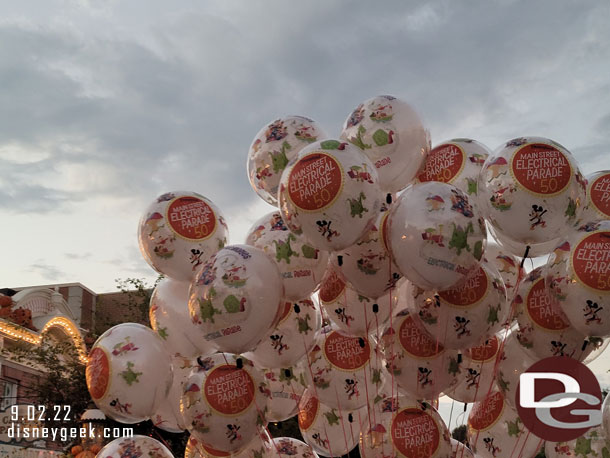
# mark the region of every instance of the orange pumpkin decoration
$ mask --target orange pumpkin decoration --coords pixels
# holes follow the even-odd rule
[[[76,445],[71,448],[71,454],[75,456],[76,456],[83,451],[83,447],[80,445]]]
[[[99,453],[99,451],[103,448],[100,445],[96,444],[89,446],[89,451],[93,452],[95,454]]]
[[[9,296],[0,296],[0,307],[8,307],[12,305],[12,298]]]

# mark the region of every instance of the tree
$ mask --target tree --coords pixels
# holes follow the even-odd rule
[[[467,435],[467,426],[465,425],[461,425],[454,428],[451,434],[452,438],[468,446]]]

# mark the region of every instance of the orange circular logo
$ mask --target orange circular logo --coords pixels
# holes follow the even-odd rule
[[[468,419],[468,423],[471,428],[478,431],[483,431],[491,427],[498,419],[502,413],[504,406],[504,397],[500,392],[496,392],[483,400],[474,404]]]
[[[551,303],[551,299],[547,291],[544,278],[539,278],[532,286],[529,291],[526,299],[527,311],[529,316],[536,324],[545,329],[556,331],[567,329],[570,325],[555,310]]]
[[[289,174],[288,183],[288,194],[293,203],[300,209],[306,211],[318,211],[327,208],[334,203],[342,188],[344,179],[342,169],[338,161],[332,155],[322,152],[317,152],[305,156],[296,163]]]
[[[103,398],[106,393],[109,383],[110,370],[108,354],[100,347],[94,347],[90,353],[86,368],[86,382],[90,393],[93,399],[96,400]]]
[[[203,200],[194,196],[183,196],[175,198],[168,206],[166,213],[166,218],[171,229],[178,235],[188,240],[201,241],[206,239],[213,235],[216,228],[216,216],[212,208]]]
[[[478,303],[486,294],[488,286],[488,279],[485,271],[481,266],[475,274],[468,277],[467,278],[465,283],[459,287],[439,292],[439,296],[445,301],[452,305],[463,306],[469,306]]]
[[[511,163],[511,170],[513,175],[520,185],[533,193],[548,196],[558,194],[566,189],[571,179],[571,166],[566,156],[560,151],[551,145],[534,143],[525,145],[514,153]]]
[[[416,357],[423,358],[428,358],[436,356],[443,351],[443,346],[432,338],[428,333],[423,332],[415,322],[413,318],[409,315],[402,322],[399,329],[399,340],[404,350],[408,353]]]
[[[578,279],[587,286],[600,291],[610,291],[610,232],[605,232],[601,231],[592,233],[582,239],[573,252],[571,257],[573,269]]]
[[[391,436],[394,447],[405,457],[410,458],[410,457],[427,458],[434,456],[440,444],[440,438],[441,434],[438,426],[430,414],[424,411],[416,408],[407,408],[398,412],[394,418],[391,425]]]
[[[254,381],[248,372],[244,369],[238,369],[235,365],[224,365],[214,368],[207,376],[204,385],[203,396],[212,409],[224,415],[237,415],[246,410],[254,401]]]
[[[388,230],[388,222],[389,218],[388,218],[390,213],[388,210],[382,217],[380,224],[380,226],[379,233],[384,247],[387,253],[390,253],[390,250],[388,240],[388,235],[389,237]]]
[[[326,304],[332,303],[338,299],[345,289],[346,285],[344,281],[339,277],[336,271],[332,270],[326,277],[320,288],[319,296],[321,301]]]
[[[492,336],[482,345],[468,349],[467,353],[471,360],[478,362],[486,362],[495,359],[499,349],[499,342],[496,336]]]
[[[324,353],[327,360],[334,366],[342,370],[353,371],[360,369],[366,365],[370,358],[371,349],[367,338],[363,338],[364,346],[360,346],[361,338],[346,336],[334,330],[326,339],[324,346]]]
[[[427,156],[425,161],[423,170],[418,176],[419,181],[424,182],[435,181],[447,183],[451,183],[456,176],[461,172],[465,164],[465,152],[458,146],[450,143],[440,145],[431,150]]]
[[[314,395],[310,395],[303,407],[299,409],[298,418],[298,422],[299,426],[302,431],[307,431],[313,424],[316,418],[319,407],[319,403],[318,399]]]
[[[610,218],[610,173],[599,176],[591,185],[589,195],[592,203],[597,211],[607,218]]]

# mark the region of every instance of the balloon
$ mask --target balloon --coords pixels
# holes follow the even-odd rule
[[[185,357],[193,357],[213,353],[214,349],[203,337],[198,326],[191,320],[188,307],[190,283],[164,278],[155,288],[151,297],[149,313],[149,317],[152,329],[162,338],[169,353]]]
[[[506,401],[507,400],[500,392],[495,391],[482,401],[475,403],[468,417],[468,442],[478,458],[490,458],[515,456],[534,457],[543,444],[543,440],[535,436],[527,430],[517,413]]]
[[[588,222],[610,219],[610,171],[606,170],[595,172],[586,176],[587,190],[587,198],[580,219],[573,225],[577,228]]]
[[[474,454],[467,446],[460,442],[452,438],[451,437],[452,454],[453,452],[452,458],[475,458]]]
[[[279,437],[277,438],[273,438],[273,448],[271,454],[272,457],[276,458],[280,458],[288,455],[297,458],[318,458],[318,456],[308,444],[291,437]]]
[[[140,220],[138,233],[140,250],[144,258],[153,269],[162,274],[180,281],[191,281],[197,269],[228,242],[228,228],[222,215],[214,203],[202,195],[193,192],[177,191],[166,193],[158,197],[147,209]]]
[[[608,240],[610,236],[610,221],[599,221],[588,223],[559,244],[547,261],[547,282],[551,297],[558,303],[572,326],[578,331],[587,336],[610,337],[610,244]]]
[[[569,151],[554,141],[540,137],[516,138],[501,146],[486,160],[479,178],[479,186],[481,210],[495,230],[510,240],[528,245],[546,242],[565,234],[570,226],[579,219],[586,197],[585,181]],[[521,255],[520,251],[512,253],[516,255]]]
[[[560,308],[553,305],[545,284],[544,271],[544,265],[530,272],[521,283],[514,301],[515,305],[516,316],[519,326],[516,336],[519,343],[534,359],[541,359],[552,356],[568,356],[582,361],[594,350],[593,346],[589,345],[583,350],[583,343],[586,336],[572,327],[567,318]]]
[[[550,458],[575,457],[597,457],[604,458],[610,456],[610,440],[601,427],[597,426],[590,429],[580,437],[566,442],[555,442],[545,441],[545,457]]]
[[[603,402],[601,410],[602,414],[602,426],[604,433],[605,437],[610,438],[610,396],[606,395],[606,396]]]
[[[159,407],[167,394],[172,382],[171,359],[160,337],[151,329],[137,323],[123,323],[109,329],[99,337],[90,351],[86,369],[86,381],[89,392],[97,407],[107,416],[122,423],[133,424],[149,419]]]
[[[190,289],[189,307],[191,318],[200,328],[203,336],[215,349],[241,353],[254,347],[264,338],[266,333],[276,324],[283,304],[283,288],[280,274],[274,262],[260,249],[245,245],[231,245],[222,249],[198,271],[196,279]]]
[[[119,458],[144,456],[158,458],[173,458],[172,453],[160,442],[148,436],[135,435],[132,437],[120,437],[107,444],[98,452],[96,456],[107,458]]]
[[[516,332],[512,332],[505,337],[503,350],[498,360],[496,374],[496,385],[504,396],[506,403],[516,410],[515,398],[517,387],[519,383],[520,375],[528,369],[537,359],[527,354],[518,342]]]
[[[486,159],[492,152],[484,145],[474,140],[465,138],[458,138],[442,143],[431,150],[426,157],[422,169],[416,177],[416,182],[424,182],[435,181],[448,183],[453,185],[469,196],[476,197],[478,176]]]
[[[361,434],[359,447],[361,455],[365,458],[380,458],[385,456],[439,458],[450,458],[452,454],[450,438],[447,428],[437,411],[429,403],[416,401],[404,396],[386,397],[379,400],[369,412],[369,424],[364,426]]]
[[[161,401],[161,404],[154,414],[151,416],[151,420],[154,426],[170,433],[182,433],[186,428],[180,425],[180,420],[178,420],[174,414],[173,407],[169,396]]]
[[[278,197],[281,214],[286,225],[295,233],[302,234],[314,248],[327,251],[341,250],[357,242],[366,232],[377,216],[381,205],[377,174],[370,160],[357,147],[334,140],[326,140],[314,143],[303,149],[295,159],[288,164],[282,175]]]
[[[490,263],[482,262],[478,268],[466,278],[466,282],[457,287],[442,291],[424,291],[413,285],[410,289],[412,300],[408,302],[412,313],[417,314],[422,324],[428,333],[435,335],[437,341],[441,346],[452,349],[463,349],[475,346],[499,330],[509,314],[510,306],[506,299],[506,291],[502,280],[496,269]]]
[[[415,399],[432,399],[456,385],[458,380],[457,375],[461,372],[457,351],[446,349],[436,341],[408,311],[404,310],[395,315],[391,323],[384,332],[381,339],[388,370],[393,375],[401,390]]]
[[[306,443],[310,445],[315,452],[325,456],[336,457],[346,454],[354,448],[358,443],[361,422],[364,422],[367,416],[367,407],[352,411],[332,408],[320,403],[312,390],[307,388],[299,404],[298,419],[299,429]]]
[[[226,452],[234,452],[243,448],[256,436],[258,425],[266,425],[267,400],[271,393],[262,375],[249,360],[230,353],[218,353],[202,359],[197,368],[192,371],[184,386],[180,409],[191,435],[209,447]]]
[[[522,257],[526,257],[525,254],[530,258],[544,256],[552,252],[560,237],[543,242],[526,244],[514,241],[493,228],[494,227],[488,224],[488,232],[505,253],[511,255]]]
[[[498,357],[501,355],[502,339],[503,331],[496,335],[492,336],[482,344],[468,349],[463,354],[463,361],[460,368],[461,370],[458,377],[458,383],[452,391],[445,393],[449,397],[459,402],[470,403],[483,400],[490,392],[494,385],[495,375],[495,368]]]
[[[369,337],[351,337],[341,332],[334,327],[324,327],[318,334],[315,345],[308,355],[308,362],[310,370],[306,372],[308,383],[315,385],[315,392],[320,401],[326,405],[343,410],[355,410],[365,406],[367,402],[374,398],[384,381],[384,377],[381,370],[375,367],[372,361],[374,347]]]
[[[331,259],[335,268],[344,280],[359,294],[374,299],[384,295],[397,285],[402,276],[392,261],[383,236],[382,230],[389,215],[388,211],[380,213],[375,224],[369,230],[362,239],[344,250],[334,253]]]
[[[294,416],[298,413],[298,405],[302,395],[307,387],[306,377],[306,373],[309,369],[306,365],[306,360],[294,366],[280,369],[261,369],[268,384],[271,392],[271,397],[268,401],[268,408],[267,419],[271,422],[278,422],[286,420]]]
[[[316,141],[325,139],[327,136],[318,123],[308,118],[300,116],[288,116],[283,118],[279,118],[266,125],[258,132],[251,145],[248,154],[247,171],[251,186],[260,197],[271,205],[277,206],[277,194],[281,175],[288,162],[293,158],[306,146]]]
[[[449,289],[461,282],[477,267],[483,255],[486,242],[486,231],[484,222],[465,194],[451,185],[437,182],[428,182],[414,185],[405,190],[391,210],[388,225],[388,238],[390,251],[399,270],[412,282],[423,289]]]
[[[312,299],[305,299],[295,302],[285,302],[279,322],[265,337],[258,345],[255,350],[244,354],[260,367],[271,368],[289,367],[297,363],[314,346],[315,333],[320,329],[322,320],[320,313],[316,308]]]
[[[381,189],[386,192],[396,192],[405,188],[413,179],[422,165],[426,154],[430,149],[430,142],[429,133],[423,125],[418,115],[412,107],[404,101],[388,95],[384,95],[371,98],[360,104],[349,116],[344,123],[341,138],[362,149],[378,170]]]
[[[334,267],[330,267],[325,275],[321,285],[319,297],[328,317],[341,331],[353,336],[364,336],[381,330],[389,318],[392,312],[396,310],[400,292],[399,288],[394,287],[383,296],[377,299],[372,299],[358,293],[341,279]]]
[[[486,250],[483,259],[495,266],[504,282],[507,294],[507,300],[509,304],[512,303],[516,290],[518,284],[525,275],[525,271],[520,265],[520,260],[515,256],[505,251],[498,245],[494,243],[487,243]]]
[[[225,452],[212,448],[201,442],[192,436],[189,438],[185,452],[185,458],[223,458],[227,457],[234,458],[268,458],[274,450],[272,439],[266,429],[259,428],[258,433],[243,449],[236,452]]]
[[[328,253],[315,248],[308,244],[302,234],[296,234],[290,231],[283,221],[280,213],[276,211],[268,214],[259,219],[252,227],[247,235],[246,244],[257,247],[274,259],[282,276],[286,299],[296,301],[307,297],[317,289],[324,273],[328,259]]]

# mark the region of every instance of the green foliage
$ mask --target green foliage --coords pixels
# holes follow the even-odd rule
[[[454,428],[451,433],[451,437],[456,440],[464,444],[468,445],[467,436],[467,426],[465,425],[461,425]]]

